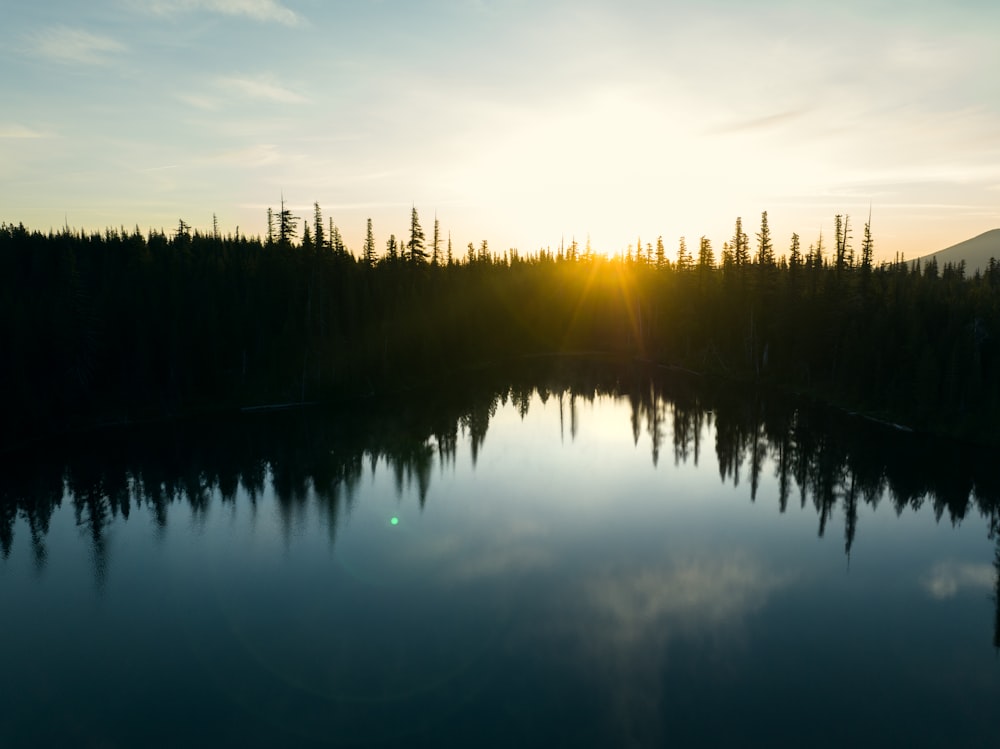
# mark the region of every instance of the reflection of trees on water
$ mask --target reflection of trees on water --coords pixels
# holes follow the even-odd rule
[[[1000,536],[998,536],[994,562],[994,567],[996,572],[994,590],[995,617],[994,626],[994,647],[1000,651]]]
[[[435,465],[454,465],[461,436],[468,440],[473,466],[480,455],[490,422],[500,406],[509,404],[524,418],[534,399],[558,398],[560,421],[568,417],[571,440],[578,434],[579,402],[606,396],[628,400],[633,441],[648,435],[654,465],[659,461],[667,439],[671,439],[675,465],[704,459],[705,440],[713,438],[721,481],[746,487],[751,501],[759,500],[763,478],[774,475],[779,513],[796,497],[803,508],[810,501],[817,510],[819,535],[824,535],[831,520],[843,512],[847,553],[857,536],[859,508],[889,500],[898,514],[931,503],[936,517],[958,522],[974,509],[988,517],[992,534],[1000,528],[1000,480],[985,457],[968,448],[903,433],[765,392],[742,393],[679,377],[650,378],[647,372],[575,364],[571,367],[520,374],[490,383],[486,374],[457,392],[421,393],[415,397],[332,413],[313,411],[261,414],[236,419],[160,427],[90,438],[68,449],[9,461],[0,488],[0,553],[10,555],[16,518],[27,523],[36,564],[45,565],[45,539],[53,512],[66,500],[72,503],[77,523],[88,534],[99,580],[107,565],[106,530],[111,523],[143,507],[163,529],[171,505],[184,500],[198,516],[206,511],[214,499],[232,503],[241,487],[253,503],[270,485],[280,505],[283,522],[290,526],[314,497],[329,525],[331,538],[364,473],[383,463],[393,476],[398,493],[414,489],[422,506],[427,500]]]

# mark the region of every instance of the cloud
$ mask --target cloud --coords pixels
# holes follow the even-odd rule
[[[414,557],[424,563],[431,562],[439,568],[438,577],[452,583],[467,584],[480,582],[484,580],[535,571],[550,566],[552,562],[552,553],[546,542],[547,529],[544,524],[522,519],[509,523],[505,529],[492,534],[487,538],[470,537],[463,535],[443,536],[422,545],[412,550]]]
[[[221,153],[209,158],[208,162],[217,163],[232,164],[247,167],[260,167],[278,163],[283,160],[281,153],[276,145],[270,144],[257,144],[245,148]]]
[[[206,95],[183,92],[175,94],[178,100],[195,108],[206,111],[217,111],[220,107],[220,102],[215,98]]]
[[[0,139],[38,139],[51,137],[49,133],[36,130],[23,126],[15,124],[0,124]]]
[[[806,110],[790,110],[745,120],[733,122],[716,127],[708,129],[707,133],[716,135],[733,134],[771,129],[798,119],[806,114]]]
[[[962,588],[969,589],[990,590],[996,583],[996,572],[992,566],[987,564],[960,564],[953,562],[943,562],[934,566],[931,571],[921,582],[927,593],[932,597],[938,600],[943,600],[954,597]]]
[[[30,39],[37,54],[41,56],[57,62],[96,65],[109,63],[114,55],[124,52],[126,47],[110,37],[94,34],[84,30],[65,27],[52,27],[32,35]]]
[[[666,557],[656,564],[626,564],[581,577],[581,583],[553,601],[562,613],[552,634],[567,651],[572,662],[579,665],[585,677],[607,686],[607,703],[614,716],[609,729],[617,734],[616,745],[665,745],[670,731],[663,718],[668,714],[663,675],[667,667],[671,644],[692,648],[708,647],[708,657],[729,658],[745,645],[745,622],[766,607],[772,597],[796,582],[794,574],[770,568],[749,554],[737,552],[727,557]]]
[[[156,0],[149,7],[154,13],[169,14],[204,11],[233,16],[240,16],[262,22],[274,22],[293,27],[302,21],[299,15],[276,0]]]
[[[300,103],[306,101],[305,97],[281,85],[266,77],[261,77],[252,78],[238,77],[224,77],[216,79],[216,85],[222,88],[236,92],[243,96],[251,98],[286,103]]]
[[[641,646],[652,637],[667,637],[680,631],[694,632],[737,622],[764,607],[769,597],[792,582],[791,576],[766,569],[755,560],[739,556],[728,559],[692,559],[674,563],[664,567],[608,572],[594,576],[585,585],[585,598],[590,604],[593,617],[588,622],[590,632],[623,647]]]

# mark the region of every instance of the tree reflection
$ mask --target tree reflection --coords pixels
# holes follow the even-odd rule
[[[774,502],[780,514],[797,491],[801,507],[811,502],[817,513],[817,533],[824,537],[832,519],[843,516],[845,552],[849,555],[857,538],[861,509],[888,500],[898,515],[930,503],[937,519],[957,523],[975,511],[983,515],[1000,544],[1000,481],[988,454],[965,446],[907,433],[766,391],[720,386],[693,376],[604,363],[555,360],[505,372],[482,373],[459,387],[338,409],[268,413],[105,433],[7,459],[0,487],[0,555],[10,556],[17,522],[26,524],[35,561],[41,569],[46,561],[45,539],[54,513],[66,499],[90,545],[98,585],[104,580],[109,562],[108,527],[142,508],[164,530],[171,505],[184,501],[198,518],[215,502],[232,503],[242,494],[252,504],[270,487],[278,503],[286,537],[312,501],[328,524],[331,544],[366,469],[385,464],[401,497],[414,493],[422,508],[431,492],[435,466],[455,465],[460,442],[468,442],[473,467],[481,454],[490,423],[500,405],[508,403],[524,419],[535,402],[557,398],[561,431],[568,415],[570,440],[580,435],[581,401],[609,398],[628,402],[632,442],[647,438],[654,466],[667,443],[678,465],[705,459],[703,446],[713,439],[721,482],[743,487],[750,501]],[[996,634],[1000,648],[1000,608]],[[1000,545],[996,565],[1000,576]]]
[[[994,564],[996,574],[995,578],[994,593],[995,614],[994,623],[994,647],[1000,652],[1000,537],[997,537]]]

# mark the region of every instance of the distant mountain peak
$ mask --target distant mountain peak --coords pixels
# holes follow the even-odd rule
[[[991,258],[1000,259],[1000,228],[995,228],[936,252],[918,258],[922,265],[934,258],[940,267],[948,263],[956,265],[965,260],[965,268],[967,276],[986,269]]]

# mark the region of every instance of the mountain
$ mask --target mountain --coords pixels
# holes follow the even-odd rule
[[[966,265],[966,275],[970,276],[975,273],[977,269],[981,271],[985,270],[991,257],[1000,261],[1000,228],[989,231],[944,249],[919,258],[921,265],[926,265],[927,261],[933,258],[937,260],[938,266],[942,269],[947,262],[956,265],[964,259]]]

